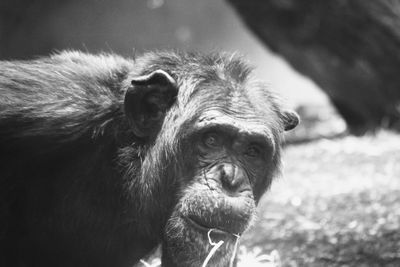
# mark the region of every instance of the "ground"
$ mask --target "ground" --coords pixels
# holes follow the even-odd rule
[[[386,131],[382,131],[373,135],[358,137],[349,136],[333,139],[321,139],[302,144],[290,145],[285,149],[283,157],[285,161],[284,172],[281,178],[277,179],[270,190],[260,203],[258,219],[253,228],[242,237],[241,257],[260,255],[274,256],[276,263],[271,263],[271,256],[264,261],[272,266],[400,266],[400,135]]]

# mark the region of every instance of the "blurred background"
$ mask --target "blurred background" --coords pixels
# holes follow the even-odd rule
[[[65,49],[76,49],[93,53],[104,51],[129,56],[156,49],[178,49],[206,51],[228,51],[240,53],[256,68],[256,75],[270,84],[271,89],[283,96],[292,107],[296,108],[302,118],[302,123],[295,131],[287,136],[287,146],[284,157],[286,162],[283,178],[277,180],[260,205],[258,224],[243,237],[240,255],[241,266],[357,266],[400,266],[400,138],[398,134],[400,117],[400,2],[396,0],[379,0],[373,1],[351,0],[265,0],[261,1],[231,0],[88,0],[84,1],[74,0],[55,1],[51,0],[1,0],[0,5],[0,60],[30,59]]]
[[[322,91],[317,89],[315,84],[308,79],[298,74],[279,56],[273,53],[252,34],[240,20],[231,6],[227,2],[211,0],[116,0],[112,1],[98,0],[80,1],[76,0],[64,1],[34,0],[30,1],[16,0],[2,0],[0,4],[1,9],[0,32],[0,59],[26,59],[64,49],[76,49],[93,52],[105,51],[118,53],[127,56],[155,49],[180,49],[206,51],[232,51],[244,55],[256,68],[257,77],[270,81],[271,87],[276,89],[293,104],[313,102],[326,103],[327,99]]]

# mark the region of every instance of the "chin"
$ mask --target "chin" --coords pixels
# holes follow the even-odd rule
[[[212,242],[218,243],[221,240],[225,242],[222,245],[211,258],[207,266],[229,266],[229,263],[233,255],[234,248],[237,238],[235,235],[218,229],[213,229],[210,233],[210,228],[206,228],[198,224],[190,219],[179,216],[180,217],[174,217],[169,220],[166,227],[166,234],[163,246],[163,266],[170,267],[197,266],[201,266],[214,246],[209,242],[209,234]]]
[[[163,245],[163,256],[162,260],[163,266],[170,267],[202,266],[207,257],[214,246],[211,242],[216,243],[223,240],[223,243],[212,256],[207,265],[208,266],[229,266],[234,255],[238,240],[244,231],[249,227],[250,223],[253,219],[255,210],[255,204],[253,200],[245,197],[246,201],[234,199],[230,200],[226,198],[222,199],[204,198],[200,199],[194,197],[181,201],[181,204],[177,206],[165,227]],[[246,203],[240,207],[240,213],[238,210],[237,203]],[[209,207],[203,210],[202,207]],[[203,202],[203,206],[198,204]],[[192,206],[192,202],[196,207]],[[215,209],[209,208],[216,207]]]

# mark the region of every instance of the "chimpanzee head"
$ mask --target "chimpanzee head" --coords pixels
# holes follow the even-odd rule
[[[226,266],[229,261],[236,238],[246,230],[253,219],[256,206],[262,195],[270,186],[273,176],[279,171],[280,159],[280,148],[283,132],[294,128],[300,120],[294,112],[284,109],[278,100],[267,88],[264,84],[251,77],[251,71],[245,63],[236,57],[225,55],[200,56],[196,54],[185,54],[175,55],[159,53],[146,55],[137,62],[143,71],[134,75],[131,80],[132,84],[125,94],[125,112],[130,122],[134,134],[143,145],[142,158],[139,181],[132,181],[132,193],[140,196],[142,215],[147,217],[153,230],[163,232],[163,264],[167,266],[200,266],[211,249],[209,237],[226,242],[211,260],[213,266]]]

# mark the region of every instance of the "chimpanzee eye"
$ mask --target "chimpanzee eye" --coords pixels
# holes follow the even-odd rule
[[[221,140],[219,136],[215,133],[207,133],[204,135],[203,142],[206,146],[213,148],[218,147],[221,145]]]
[[[250,145],[245,153],[246,155],[246,156],[254,158],[259,157],[260,157],[262,153],[261,148],[255,145]]]

